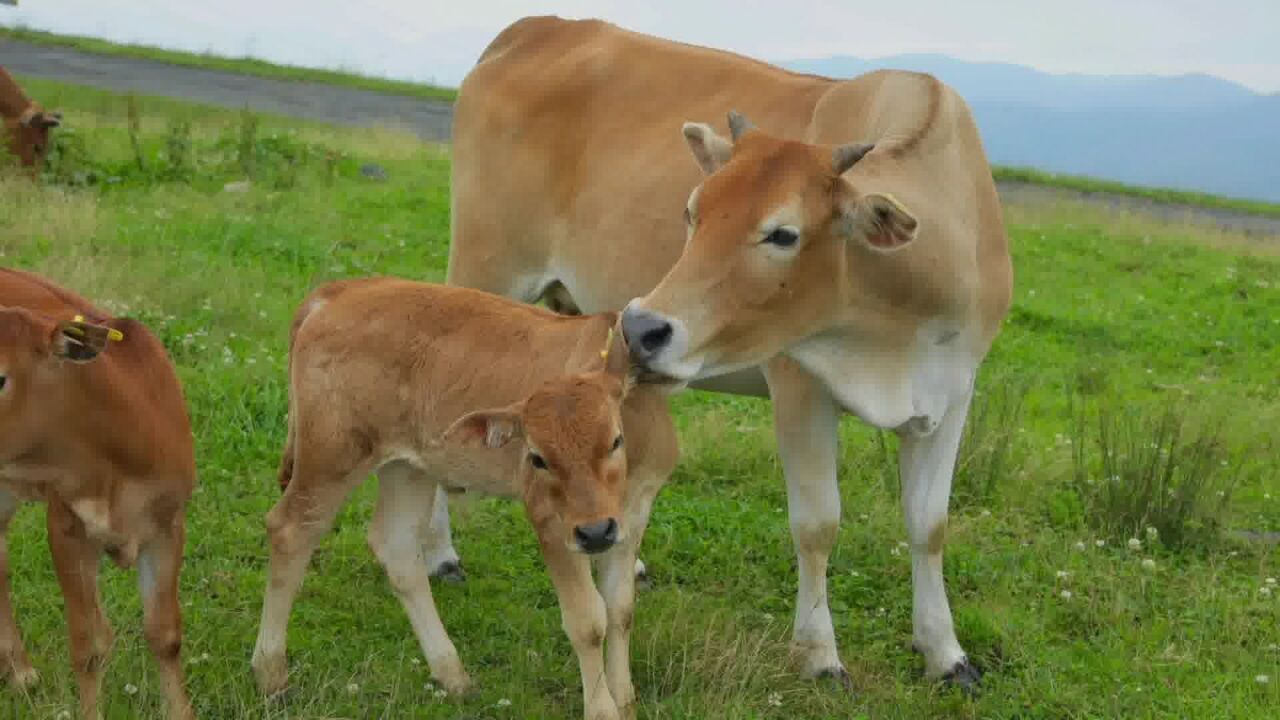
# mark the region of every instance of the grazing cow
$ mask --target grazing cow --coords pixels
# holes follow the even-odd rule
[[[46,111],[37,102],[30,100],[22,89],[4,68],[0,66],[0,116],[3,120],[5,138],[8,152],[16,158],[23,167],[31,168],[33,172],[38,171],[42,165],[49,146],[50,130],[60,124],[62,114]]]
[[[434,676],[451,692],[464,692],[470,681],[436,611],[422,551],[438,488],[519,497],[534,528],[560,602],[563,624],[580,662],[587,718],[615,718],[634,707],[628,648],[634,598],[634,562],[653,499],[677,462],[676,435],[661,391],[644,385],[630,391],[627,351],[614,327],[617,313],[571,318],[473,290],[379,278],[331,283],[315,291],[300,307],[292,331],[289,435],[279,474],[285,494],[266,517],[271,549],[269,581],[253,663],[261,689],[271,695],[286,686],[286,622],[310,557],[350,491],[376,470],[380,496],[367,539],[406,610]],[[592,579],[590,557],[597,558],[603,599]]]
[[[0,672],[6,672],[19,687],[33,683],[37,676],[27,657],[10,603],[7,546],[3,537],[21,501],[46,501],[48,534],[56,573],[63,593],[70,636],[70,655],[77,678],[82,715],[97,718],[102,672],[113,637],[101,607],[97,581],[99,561],[104,551],[121,567],[137,566],[147,642],[159,665],[170,718],[193,717],[183,685],[180,654],[182,636],[178,584],[185,532],[184,510],[196,478],[191,430],[180,383],[161,343],[142,324],[130,319],[110,318],[86,300],[33,274],[0,268]]]
[[[915,647],[924,655],[927,675],[971,686],[980,676],[956,639],[943,581],[942,554],[952,473],[977,368],[997,334],[1010,302],[1012,274],[1001,210],[979,136],[966,103],[952,90],[929,75],[885,70],[843,81],[793,73],[748,58],[633,33],[603,22],[539,17],[518,21],[493,40],[460,88],[453,125],[451,282],[531,302],[542,296],[566,311],[596,312],[626,307],[623,325],[635,361],[643,370],[709,389],[771,396],[798,560],[799,584],[793,646],[804,674],[849,679],[839,656],[828,606],[825,573],[838,530],[837,425],[843,411],[900,434],[902,496],[912,557]],[[433,531],[434,556],[454,558],[445,521]],[[736,107],[760,125],[735,114],[727,137],[699,121],[723,118]]]

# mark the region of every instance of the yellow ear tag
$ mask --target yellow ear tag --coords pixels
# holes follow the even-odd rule
[[[600,354],[603,360],[607,361],[612,344],[612,340],[614,333],[614,328],[610,326],[606,339],[605,347]]]
[[[112,328],[107,328],[107,336],[109,340],[118,342],[124,340],[124,336],[122,332]],[[78,335],[83,336],[84,332],[76,328],[68,328],[68,331]],[[77,314],[73,319],[74,322],[85,322],[84,316]]]

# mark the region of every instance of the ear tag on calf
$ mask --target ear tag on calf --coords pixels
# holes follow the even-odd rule
[[[614,334],[614,328],[611,326],[608,331],[604,348],[600,353],[602,359],[607,363],[609,353],[612,345],[612,341]]]
[[[107,338],[112,341],[124,341],[124,336],[122,332],[113,328],[106,328]],[[86,333],[81,329],[73,326],[66,329],[67,332],[77,336],[84,337]],[[76,315],[72,320],[77,323],[86,323],[85,319],[83,315]]]

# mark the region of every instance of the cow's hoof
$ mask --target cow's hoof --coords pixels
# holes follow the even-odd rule
[[[288,670],[287,659],[284,654],[270,656],[260,656],[253,659],[252,665],[259,689],[262,695],[268,698],[274,698],[284,693],[288,685]]]
[[[820,670],[814,677],[825,680],[832,680],[836,682],[845,690],[849,692],[853,692],[854,688],[851,677],[845,668],[840,666]]]
[[[433,579],[437,579],[452,584],[460,584],[466,581],[466,574],[460,561],[447,561],[442,563],[433,570],[430,575]]]
[[[35,686],[39,681],[39,674],[33,667],[27,665],[23,667],[13,667],[10,677],[10,681],[14,687],[20,690],[26,690]]]
[[[980,668],[965,657],[954,665],[951,670],[945,673],[941,678],[942,683],[949,687],[957,687],[966,693],[972,695],[978,692],[983,673]]]

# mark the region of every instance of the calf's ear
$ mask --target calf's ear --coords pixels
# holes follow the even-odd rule
[[[105,349],[108,343],[113,340],[123,340],[123,334],[119,331],[104,325],[89,323],[77,318],[76,320],[60,322],[55,326],[51,338],[52,354],[56,357],[78,363],[86,363],[95,360]]]
[[[733,150],[732,142],[718,135],[709,125],[703,123],[687,122],[683,125],[682,131],[688,145],[700,167],[706,175],[711,175],[728,162]]]
[[[476,411],[464,415],[453,423],[442,435],[442,442],[446,445],[467,448],[502,448],[514,439],[523,436],[523,428],[521,420],[521,402],[504,408]]]

